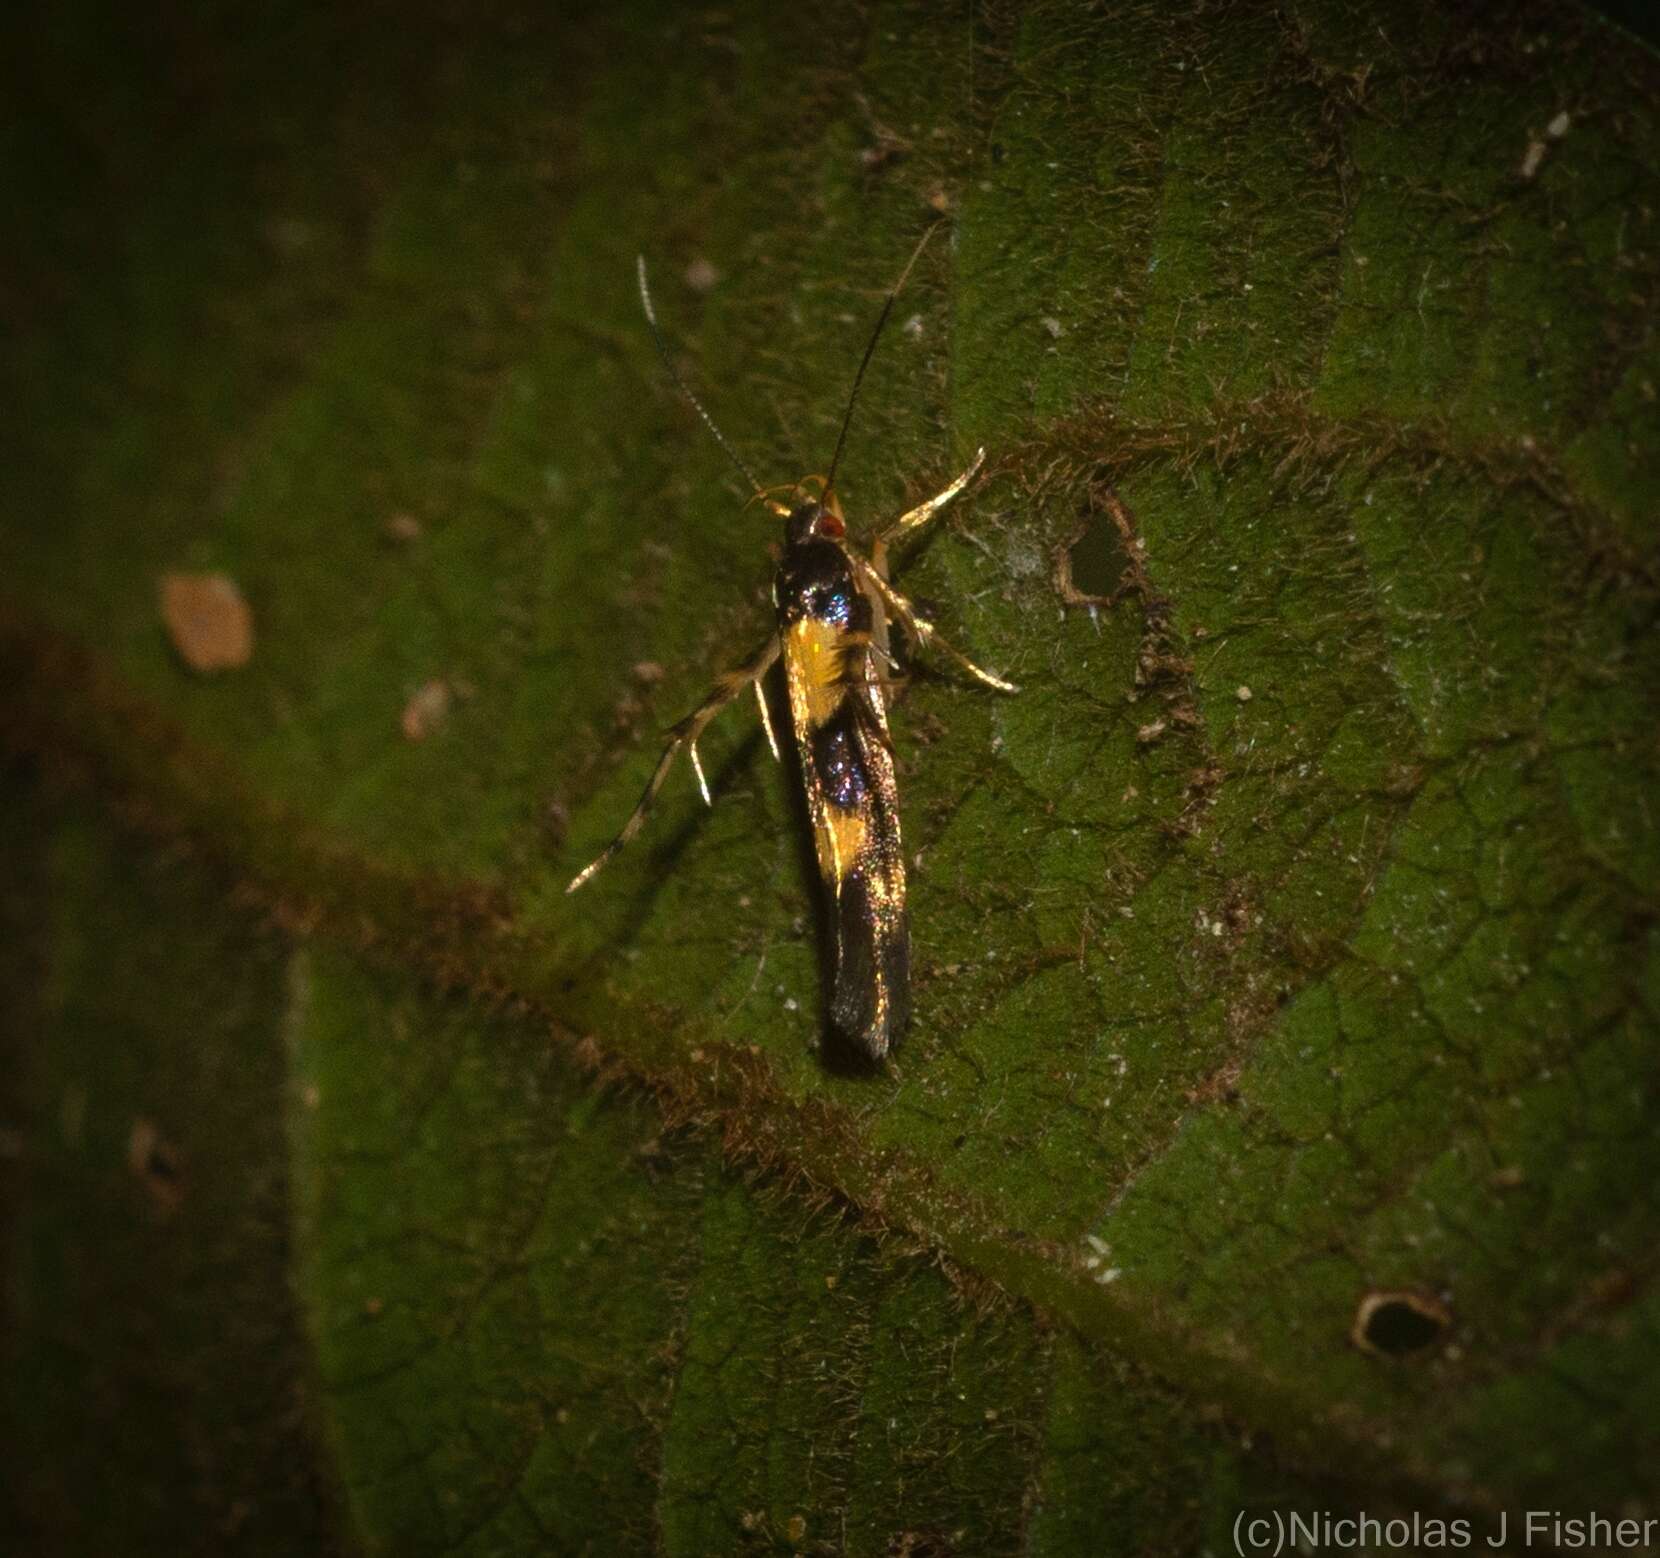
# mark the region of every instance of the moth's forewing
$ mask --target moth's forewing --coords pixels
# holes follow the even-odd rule
[[[897,793],[881,689],[871,649],[872,608],[840,543],[820,537],[791,540],[779,570],[776,593],[789,702],[818,864],[831,909],[833,967],[830,1012],[835,1027],[874,1058],[885,1056],[909,1016],[908,937]]]

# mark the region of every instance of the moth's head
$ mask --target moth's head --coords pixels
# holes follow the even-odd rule
[[[842,539],[846,533],[845,521],[838,498],[833,490],[824,490],[824,477],[808,477],[796,485],[796,492],[801,494],[808,483],[816,483],[821,488],[818,498],[804,497],[786,513],[786,539],[789,544],[797,544],[812,539]]]
[[[786,542],[791,545],[797,545],[812,539],[841,539],[845,534],[845,524],[837,509],[812,500],[800,503],[790,510],[786,518]]]

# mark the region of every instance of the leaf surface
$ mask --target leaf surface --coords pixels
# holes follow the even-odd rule
[[[295,16],[259,41],[201,19],[150,49],[146,84],[76,95],[105,39],[44,20],[19,54],[39,63],[11,155],[49,214],[8,282],[7,389],[33,413],[4,429],[4,639],[17,748],[74,768],[130,820],[188,833],[213,856],[193,958],[232,962],[206,905],[232,882],[282,921],[280,974],[232,985],[280,1082],[284,1187],[320,1458],[370,1547],[789,1546],[879,1552],[904,1535],[967,1550],[1092,1551],[1126,1519],[1131,1546],[1219,1541],[1242,1500],[1340,1486],[1403,1506],[1472,1511],[1652,1501],[1656,1372],[1655,827],[1655,66],[1650,54],[1575,8],[1522,8],[1480,25],[1410,8],[876,10],[831,20],[635,6],[575,23],[502,12],[456,45],[444,21]],[[991,474],[898,570],[952,640],[1023,687],[1009,700],[921,668],[895,715],[916,954],[916,1025],[894,1066],[851,1075],[820,1055],[815,900],[797,806],[744,711],[723,716],[704,745],[715,810],[680,776],[639,842],[574,898],[562,886],[627,816],[668,724],[767,633],[768,528],[656,365],[630,280],[643,247],[672,351],[764,482],[822,467],[880,294],[939,210],[949,211],[872,366],[839,482],[857,531],[936,490],[984,444]],[[253,610],[249,666],[200,678],[173,658],[156,612],[157,579],[172,570],[228,573]],[[120,956],[145,959],[146,909],[42,865],[55,902],[39,965],[73,986],[84,917],[107,896]],[[1412,1361],[1364,1352],[1349,1333],[1369,1292],[1445,1317]],[[38,1041],[32,1110],[56,1109],[74,1024]],[[115,1032],[150,999],[108,995],[89,1031]],[[446,699],[411,741],[400,715],[436,682]],[[1170,1492],[1162,1463],[1208,1468]]]

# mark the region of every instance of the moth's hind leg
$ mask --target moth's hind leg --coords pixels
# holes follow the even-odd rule
[[[780,640],[775,633],[747,663],[721,675],[707,699],[671,729],[669,740],[637,806],[615,839],[568,884],[566,893],[575,892],[610,861],[638,833],[680,750],[687,749],[705,804],[712,804],[696,749],[697,740],[715,715],[749,686],[754,686],[770,744],[776,757],[777,750],[761,682],[780,653]]]

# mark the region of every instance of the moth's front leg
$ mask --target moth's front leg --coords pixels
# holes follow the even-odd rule
[[[912,603],[891,586],[870,562],[855,558],[855,563],[919,648],[934,645],[955,661],[977,680],[996,690],[1012,693],[1019,691],[1017,686],[981,668],[939,636],[933,624],[918,615]]]
[[[979,471],[985,459],[985,450],[980,448],[968,468],[940,493],[902,515],[877,537],[872,549],[874,558],[878,548],[890,545],[904,535],[923,526],[965,489]]]

